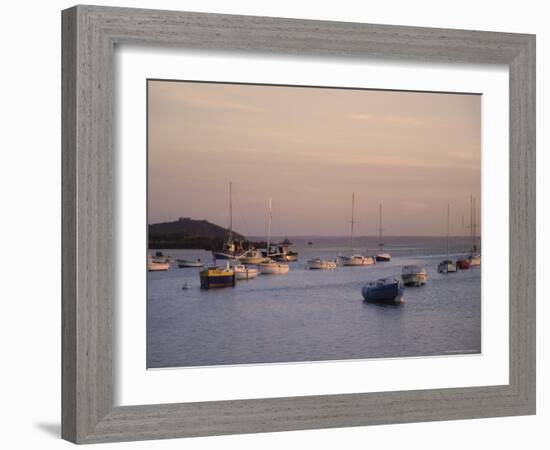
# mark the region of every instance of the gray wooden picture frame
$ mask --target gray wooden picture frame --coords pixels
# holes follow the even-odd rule
[[[77,443],[87,443],[308,429],[535,414],[535,41],[534,35],[380,25],[88,6],[76,6],[62,12],[62,344],[62,438]],[[116,44],[151,44],[201,50],[217,50],[359,59],[377,57],[424,61],[443,61],[507,65],[509,69],[510,182],[509,385],[405,391],[114,407],[112,355],[114,290],[113,237],[114,197],[113,89],[114,81],[113,53]]]

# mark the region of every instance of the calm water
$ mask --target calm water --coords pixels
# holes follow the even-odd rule
[[[305,269],[306,260],[315,257],[332,259],[339,253],[348,254],[349,240],[340,238],[291,239],[300,253],[298,262],[292,263],[290,273],[286,275],[259,275],[257,279],[237,282],[237,287],[205,291],[199,289],[199,269],[178,269],[174,263],[168,272],[148,272],[147,363],[149,368],[354,359],[472,353],[481,352],[481,270],[476,268],[446,275],[438,274],[436,268],[446,252],[442,238],[385,238],[392,261],[364,267],[341,267],[331,271],[311,271]],[[406,288],[404,305],[379,305],[362,302],[361,288],[367,280],[399,274],[404,264],[417,264],[426,267],[429,276],[428,285],[418,288]],[[165,253],[178,258],[212,260],[209,252],[193,250],[166,250]],[[375,239],[357,239],[356,249],[375,248]],[[463,250],[463,239],[452,240],[451,251],[457,257]],[[188,282],[190,290],[182,290],[183,282]],[[307,240],[313,241],[313,246],[307,246]]]

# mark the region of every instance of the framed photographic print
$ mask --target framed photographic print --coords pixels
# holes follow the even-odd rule
[[[292,430],[528,414],[535,413],[535,37],[530,35],[87,6],[63,10],[63,438],[82,443]]]

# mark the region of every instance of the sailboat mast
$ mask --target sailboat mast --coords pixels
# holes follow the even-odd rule
[[[477,239],[476,220],[476,199],[474,196],[473,203],[473,248],[474,254],[477,250]]]
[[[463,233],[463,253],[466,251],[466,243],[465,239],[466,239],[464,231],[465,231],[465,224],[464,217],[464,213],[462,213],[461,228],[461,233]]]
[[[379,248],[381,252],[382,250],[382,245],[383,247],[382,238],[382,204],[379,204]]]
[[[233,240],[232,219],[232,183],[230,180],[229,185],[229,235],[229,244],[231,245],[233,244]]]
[[[353,243],[354,233],[354,202],[355,204],[354,197],[354,193],[352,193],[352,200],[351,219],[351,232],[350,247],[353,252],[353,247],[354,241]]]
[[[449,256],[449,236],[450,210],[450,204],[448,204],[447,213],[447,234],[446,247],[447,259]]]
[[[270,197],[269,201],[268,220],[267,240],[266,256],[269,258],[270,243],[271,231],[272,208],[272,200]]]

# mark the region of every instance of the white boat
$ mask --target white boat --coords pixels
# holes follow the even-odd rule
[[[402,273],[401,277],[405,286],[421,286],[426,284],[428,276],[425,268],[419,266],[413,265],[407,265],[403,266]]]
[[[248,267],[243,264],[239,264],[233,267],[233,268],[235,275],[236,280],[246,280],[256,278],[258,274],[258,269]]]
[[[265,275],[274,274],[285,274],[289,272],[289,265],[284,263],[277,262],[272,260],[268,262],[260,263],[258,266],[260,273]]]
[[[178,265],[179,268],[192,268],[203,267],[204,263],[200,261],[200,259],[195,260],[197,261],[182,260],[184,259],[177,259],[176,261]]]
[[[369,257],[357,254],[349,256],[339,255],[338,258],[339,261],[342,266],[364,266],[371,265],[375,264],[375,257]]]
[[[258,264],[265,261],[267,259],[265,258],[260,250],[252,249],[247,251],[242,255],[238,257],[238,259],[241,263],[246,264]]]
[[[276,261],[269,259],[257,265],[261,274],[285,274],[289,272],[289,265],[285,263]],[[269,202],[268,217],[268,224],[267,241],[266,250],[269,254],[270,245],[271,231],[272,209],[272,201],[270,198]]]
[[[151,257],[148,258],[147,266],[147,270],[150,271],[166,271],[170,268],[170,264],[169,262],[157,261],[155,260]]]
[[[338,255],[338,260],[341,266],[360,266],[371,265],[375,263],[375,257],[369,257],[358,254],[353,254],[354,248],[354,213],[355,197],[353,192],[352,194],[351,224],[350,235],[350,247],[352,254],[351,256]]]
[[[320,270],[328,270],[335,269],[337,266],[336,262],[327,260],[321,260],[320,258],[316,258],[307,261],[307,265],[308,269],[313,270],[315,269]]]
[[[443,260],[438,265],[437,271],[440,273],[450,273],[457,272],[457,267],[456,263],[449,259],[449,238],[450,216],[450,205],[448,205],[447,212],[447,223],[446,246],[446,253],[447,259]]]

